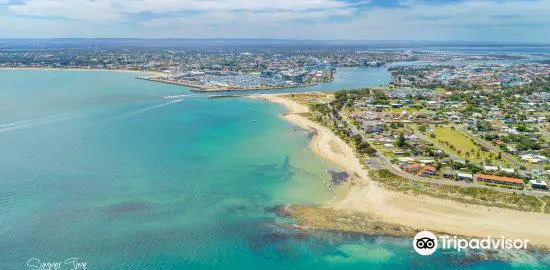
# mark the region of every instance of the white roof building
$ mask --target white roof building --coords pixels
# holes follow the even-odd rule
[[[457,173],[457,177],[460,178],[465,179],[463,178],[473,179],[473,175],[472,174],[462,173]]]
[[[508,168],[500,167],[500,170],[508,173],[513,173],[516,171],[512,168]]]
[[[485,171],[495,171],[499,170],[499,168],[495,166],[487,166],[487,165],[483,167]]]
[[[420,163],[427,164],[434,164],[435,162],[434,160],[430,159],[422,159],[424,160],[419,160]]]
[[[546,181],[538,180],[531,180],[528,182],[530,182],[532,186],[542,187],[546,187],[547,188],[548,186]]]
[[[400,161],[403,162],[414,162],[415,160],[414,158],[408,157],[402,157],[397,159]]]

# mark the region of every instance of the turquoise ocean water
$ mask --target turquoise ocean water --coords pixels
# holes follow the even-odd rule
[[[338,168],[314,155],[307,147],[311,134],[293,126],[279,116],[286,111],[282,106],[244,98],[208,99],[206,95],[191,94],[187,88],[136,80],[135,74],[121,73],[65,71],[0,71],[0,270],[34,269],[25,265],[31,257],[49,263],[74,257],[87,263],[87,269],[393,269],[544,269],[549,263],[548,255],[539,253],[491,254],[496,259],[486,260],[486,254],[463,254],[443,253],[428,257],[419,257],[411,247],[412,240],[380,236],[374,237],[336,233],[318,233],[304,234],[281,225],[291,222],[277,216],[272,210],[274,206],[289,204],[320,204],[334,197],[327,170]],[[378,85],[390,78],[384,70],[345,69],[340,72],[348,80],[295,91],[326,90]]]

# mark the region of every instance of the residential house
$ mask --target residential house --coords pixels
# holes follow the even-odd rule
[[[376,133],[383,132],[384,130],[384,125],[382,122],[378,121],[368,120],[366,120],[362,122],[362,128],[365,132],[370,133]]]
[[[421,171],[421,174],[424,175],[437,175],[437,170],[434,166],[428,165],[429,166],[425,166]]]
[[[455,177],[456,176],[454,172],[444,172],[443,175],[444,178],[446,178],[450,179]]]
[[[462,173],[458,172],[460,173],[457,173],[457,179],[460,180],[465,181],[472,182],[474,177],[473,176],[472,174]]]
[[[410,164],[403,166],[403,170],[408,173],[415,173],[421,170],[423,166],[417,163],[413,163],[411,164]]]
[[[513,173],[516,171],[512,168],[506,168],[501,166],[499,167],[501,171],[508,173]]]
[[[475,176],[476,180],[480,182],[490,183],[495,184],[507,185],[514,186],[523,187],[525,183],[522,179],[516,178],[507,177],[477,173]]]
[[[535,189],[542,189],[547,190],[548,188],[547,182],[546,181],[538,180],[530,180],[531,186]]]

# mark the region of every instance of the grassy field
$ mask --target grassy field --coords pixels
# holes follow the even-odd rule
[[[542,212],[543,203],[534,196],[530,196],[512,193],[507,193],[495,191],[487,189],[472,187],[458,187],[450,185],[445,185],[430,183],[419,182],[398,176],[387,170],[384,169],[370,174],[373,179],[382,183],[389,189],[398,191],[425,195],[442,199],[446,199],[468,204],[500,207],[529,212]],[[550,204],[550,197],[545,197],[546,202]],[[545,213],[550,213],[549,208],[545,208]]]
[[[301,94],[294,94],[280,95],[285,98],[291,99],[303,105],[307,105],[312,102],[320,102],[327,103],[333,100],[333,96],[331,95],[327,95],[323,93],[305,93]]]
[[[431,137],[430,138],[433,142],[444,148],[444,150],[452,153],[463,159],[472,161],[477,164],[484,161],[489,160],[493,162],[493,163],[506,164],[506,162],[502,160],[498,160],[498,154],[486,149],[486,151],[481,147],[475,144],[472,138],[465,134],[448,126],[440,126],[434,128],[435,138]]]

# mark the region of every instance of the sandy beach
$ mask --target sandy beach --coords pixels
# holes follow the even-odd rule
[[[352,148],[340,138],[327,128],[300,115],[300,113],[306,113],[310,110],[305,106],[291,100],[283,98],[277,95],[267,94],[263,95],[254,95],[253,98],[257,98],[285,105],[289,110],[290,112],[284,115],[284,118],[296,125],[305,129],[313,131],[315,135],[311,141],[310,146],[315,153],[323,158],[332,162],[347,170],[354,172],[361,176],[361,178],[368,178],[368,172],[363,169],[359,161],[356,157]]]
[[[345,170],[356,173],[360,179],[358,185],[352,186],[346,196],[342,196],[337,200],[329,202],[324,206],[336,210],[362,212],[375,216],[382,221],[423,230],[429,230],[456,235],[485,238],[489,236],[498,238],[503,236],[509,239],[529,239],[531,244],[541,247],[550,248],[550,215],[539,213],[531,213],[501,208],[462,204],[454,201],[424,196],[411,195],[389,190],[369,178],[369,173],[360,163],[350,146],[325,127],[308,119],[299,113],[308,113],[308,108],[292,100],[276,95],[255,95],[251,98],[257,98],[284,105],[289,109],[289,113],[285,114],[284,118],[298,126],[313,131],[315,135],[310,145],[314,152],[323,158],[340,166]]]

